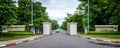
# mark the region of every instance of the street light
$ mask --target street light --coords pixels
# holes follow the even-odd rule
[[[88,1],[88,12],[87,23],[87,28],[86,26],[87,30],[85,28],[85,35],[88,31],[89,33],[89,0]]]
[[[89,32],[89,0],[88,1],[88,30],[87,28],[88,31],[86,32]]]
[[[32,4],[31,5],[31,23],[33,26],[33,1],[31,0]]]
[[[90,27],[89,22],[89,3],[90,5],[89,0],[88,1],[88,17],[86,18],[87,20],[87,27],[85,27],[85,33],[89,32],[89,25]],[[79,0],[81,1],[83,0]]]
[[[31,33],[32,31],[35,35],[35,30],[33,26],[34,26],[33,21],[33,1],[31,0],[32,4],[31,5],[31,25],[30,23],[31,29]]]

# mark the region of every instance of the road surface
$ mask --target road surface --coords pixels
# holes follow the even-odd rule
[[[59,33],[53,32],[52,35],[46,37],[36,40],[29,42],[28,42],[21,44],[16,45],[7,47],[3,47],[6,48],[120,48],[120,47],[116,46],[107,45],[94,43],[82,38],[80,38],[76,36],[72,36],[68,35],[65,31],[61,30],[60,31]]]

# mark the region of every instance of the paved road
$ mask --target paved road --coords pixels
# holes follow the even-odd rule
[[[109,45],[103,45],[95,43],[93,43],[87,40],[74,36],[70,36],[65,33],[66,32],[62,30],[61,29],[59,33],[57,33],[53,32],[53,34],[47,37],[43,38],[33,41],[21,44],[15,45],[16,46],[4,47],[7,48],[120,48],[120,47],[117,47]]]

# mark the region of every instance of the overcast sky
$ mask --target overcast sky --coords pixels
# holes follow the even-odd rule
[[[66,13],[70,13],[73,14],[77,7],[80,3],[78,0],[36,0],[39,1],[43,4],[42,5],[46,7],[47,8],[46,12],[47,11],[50,19],[57,20],[60,25],[61,25],[64,20],[64,17],[68,16],[66,14]]]

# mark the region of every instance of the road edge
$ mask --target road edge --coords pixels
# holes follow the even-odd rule
[[[45,37],[47,35],[43,35],[36,37],[32,38],[19,41],[7,43],[6,44],[2,44],[1,43],[0,48],[4,47],[11,46],[24,43],[32,41]],[[28,36],[28,38],[29,38],[29,37]]]
[[[93,40],[106,42],[111,43],[120,43],[120,40],[109,40],[100,38],[88,37],[83,36],[79,35],[77,36],[85,39]]]

